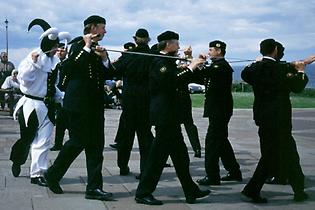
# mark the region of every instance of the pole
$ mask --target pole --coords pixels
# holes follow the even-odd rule
[[[145,53],[139,52],[127,51],[123,51],[111,49],[106,49],[106,51],[111,52],[115,52],[129,54],[137,55],[141,55],[155,57],[169,58],[173,59],[182,60],[188,60],[190,59],[183,58],[176,56],[163,55],[159,54],[155,54]]]
[[[8,57],[8,24],[9,22],[6,18],[5,22],[6,26],[6,51]]]

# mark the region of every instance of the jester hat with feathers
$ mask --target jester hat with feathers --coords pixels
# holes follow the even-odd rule
[[[65,40],[65,47],[67,46],[67,42],[69,42],[71,38],[70,34],[67,32],[59,32],[57,28],[53,27],[50,26],[45,20],[37,18],[31,21],[28,27],[28,32],[34,25],[38,25],[45,31],[42,34],[39,39],[41,39],[40,47],[43,52],[48,56],[49,53],[52,48],[58,45],[61,40]]]

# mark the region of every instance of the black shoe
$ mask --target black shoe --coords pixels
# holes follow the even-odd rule
[[[120,175],[122,176],[126,176],[130,174],[130,168],[127,166],[128,167],[120,168]]]
[[[309,198],[308,194],[303,191],[300,193],[295,193],[294,196],[294,201],[298,202],[302,202],[308,199]]]
[[[210,194],[211,191],[210,190],[206,190],[204,191],[200,190],[200,191],[195,194],[196,195],[191,196],[187,196],[186,198],[186,202],[190,204],[196,203],[195,202],[197,198],[201,198],[206,196]]]
[[[35,178],[31,178],[31,184],[36,184],[40,186],[47,187],[47,183],[45,179],[43,178],[45,177],[33,177]]]
[[[109,192],[106,192],[101,189],[94,189],[92,190],[87,190],[85,194],[85,198],[87,199],[91,199],[107,201],[112,201],[113,199],[113,194]]]
[[[151,195],[141,198],[137,197],[135,197],[136,202],[139,203],[149,205],[161,205],[164,203],[161,201],[156,199]]]
[[[54,145],[51,149],[50,147],[50,151],[60,151],[62,147],[62,145]]]
[[[12,166],[11,171],[12,169],[12,173],[14,177],[18,177],[20,174],[21,170],[21,166],[17,164],[13,163]]]
[[[52,179],[48,176],[47,172],[45,172],[44,175],[44,177],[46,181],[48,187],[53,193],[58,194],[63,194],[63,191],[58,182],[59,181],[56,181]]]
[[[235,174],[228,173],[226,176],[221,177],[221,181],[236,181],[240,182],[244,179],[242,179],[242,175],[240,171],[239,173]]]
[[[267,203],[267,199],[260,196],[259,194],[253,195],[247,193],[243,190],[241,193],[241,200],[246,201],[244,202],[259,203]]]
[[[201,158],[201,150],[196,150],[194,156],[194,157]]]
[[[207,177],[209,176],[205,176],[204,178],[196,180],[198,181],[196,182],[200,185],[220,185],[220,180],[211,180]]]
[[[117,145],[118,147],[117,143],[113,143],[115,144],[109,144],[110,147],[114,149],[117,149]]]

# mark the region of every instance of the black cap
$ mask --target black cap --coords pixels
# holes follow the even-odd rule
[[[164,32],[159,35],[158,36],[157,38],[158,42],[169,40],[179,40],[179,34],[176,33],[172,31],[166,31]]]
[[[144,38],[149,38],[149,34],[147,30],[143,28],[141,28],[137,30],[135,34],[135,37]]]
[[[263,55],[267,55],[272,53],[276,47],[277,45],[276,41],[273,39],[267,39],[263,40],[260,44],[260,53]]]
[[[131,42],[126,42],[128,43],[125,43],[123,47],[125,48],[123,49],[130,50],[131,50],[137,46],[135,44]]]
[[[223,42],[219,40],[216,40],[209,43],[209,48],[212,47],[219,48],[223,50],[227,49],[226,48],[226,44]]]
[[[101,23],[106,24],[106,20],[102,17],[97,15],[93,15],[91,16],[90,16],[86,19],[84,21],[84,26],[85,26],[92,23],[97,24]]]

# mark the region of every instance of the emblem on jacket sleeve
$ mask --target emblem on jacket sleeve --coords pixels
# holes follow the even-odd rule
[[[163,67],[160,68],[160,72],[163,73],[165,73],[167,69],[164,65]]]
[[[292,78],[293,76],[293,74],[291,73],[287,73],[287,75],[285,75],[289,78]]]

